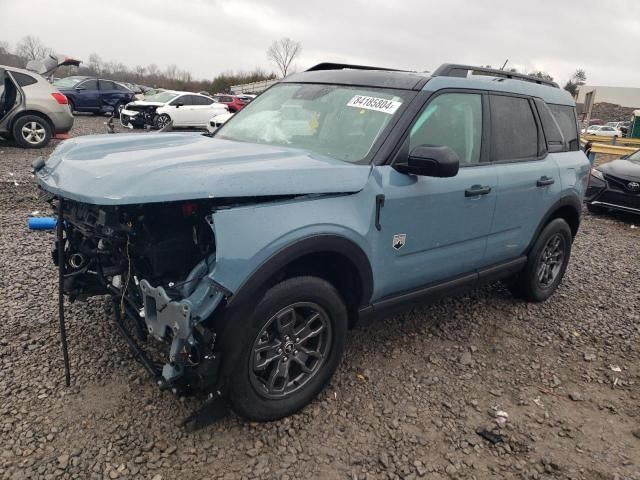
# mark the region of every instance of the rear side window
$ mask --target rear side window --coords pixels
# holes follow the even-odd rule
[[[82,87],[88,90],[97,90],[98,88],[98,84],[97,80],[92,79],[83,82],[78,85],[78,87]]]
[[[209,105],[213,103],[213,99],[202,96],[192,96],[193,104],[194,105]]]
[[[496,95],[491,95],[491,117],[492,147],[491,151],[492,161],[505,161],[538,158],[538,132],[535,118],[529,100],[525,98]]]
[[[409,140],[409,151],[420,145],[430,145],[447,146],[456,152],[460,159],[461,165],[478,163],[480,159],[482,132],[482,99],[480,94],[456,93],[446,93],[438,96],[428,104],[411,129]]]
[[[22,73],[18,72],[11,72],[11,74],[19,86],[23,87],[37,83],[37,80],[33,77],[27,74]]]
[[[103,90],[112,90],[116,89],[114,82],[110,81],[101,80],[99,81],[100,85],[100,89]]]
[[[535,99],[535,103],[538,114],[541,121],[547,146],[549,152],[559,152],[566,151],[565,145],[565,140],[562,134],[559,126],[548,106],[542,99]]]
[[[567,143],[568,143],[570,151],[579,151],[579,141],[576,112],[574,107],[562,105],[548,104],[548,105],[556,120]]]

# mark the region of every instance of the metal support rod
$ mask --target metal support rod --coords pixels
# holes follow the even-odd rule
[[[154,366],[146,354],[142,350],[128,332],[123,322],[122,316],[119,310],[120,306],[113,296],[112,301],[114,312],[115,323],[118,330],[129,346],[131,350],[137,357],[144,367],[156,381],[161,380],[159,372]]]
[[[63,198],[59,196],[58,207],[57,232],[58,266],[58,290],[59,329],[63,355],[65,375],[65,383],[68,388],[70,385],[70,371],[65,323],[64,316],[64,274],[65,266],[64,239]]]

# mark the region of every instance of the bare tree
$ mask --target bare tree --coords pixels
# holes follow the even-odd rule
[[[287,37],[274,41],[267,51],[267,57],[277,68],[281,74],[283,79],[288,73],[292,73],[292,64],[295,59],[302,51],[302,44]]]
[[[578,68],[567,82],[563,88],[570,93],[575,98],[577,98],[578,92],[580,86],[585,85],[587,78],[586,74],[584,70],[580,68]]]
[[[554,79],[549,73],[539,70],[538,71],[530,72],[528,75],[542,79],[542,80],[553,81]]]
[[[94,71],[97,76],[101,75],[103,71],[103,63],[104,63],[102,59],[98,54],[94,53],[92,53],[89,57],[89,68]]]
[[[20,40],[16,47],[16,54],[24,58],[28,61],[42,58],[49,54],[51,50],[43,44],[39,38],[31,35],[27,35]]]

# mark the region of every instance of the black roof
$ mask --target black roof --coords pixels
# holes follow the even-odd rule
[[[528,82],[558,88],[556,83],[533,76],[500,70],[456,64],[444,64],[431,74],[380,67],[334,63],[322,63],[312,67],[305,72],[294,74],[281,81],[287,83],[319,83],[352,85],[413,90],[421,90],[429,78],[438,76],[451,77],[466,77],[470,74],[478,74],[493,77],[504,78]]]
[[[421,90],[424,85],[429,78],[428,74],[415,72],[396,70],[386,68],[332,63],[321,63],[304,72],[291,75],[281,81],[285,83],[319,83],[352,85],[410,90]]]

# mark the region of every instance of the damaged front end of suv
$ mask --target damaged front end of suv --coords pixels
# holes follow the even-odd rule
[[[146,342],[152,339],[166,344],[169,350],[161,370],[158,366],[163,361],[149,358],[142,352],[145,364],[163,388],[169,388],[178,393],[212,390],[219,362],[215,349],[215,334],[203,323],[229,292],[208,277],[215,267],[215,235],[212,214],[216,207],[214,201],[160,203],[117,206],[94,205],[66,199],[51,198],[54,209],[64,220],[64,239],[62,244],[56,243],[53,259],[58,264],[59,248],[63,250],[63,290],[70,300],[83,300],[95,295],[112,295],[117,325],[136,337],[137,342]]]
[[[116,325],[160,386],[181,395],[205,393],[211,398],[222,398],[238,361],[236,355],[246,344],[246,317],[251,315],[260,294],[241,294],[260,289],[286,277],[284,269],[254,281],[255,273],[277,254],[294,245],[298,256],[306,252],[297,248],[298,241],[322,233],[318,225],[339,223],[332,219],[356,209],[339,209],[340,198],[359,192],[367,185],[371,168],[296,149],[226,140],[195,133],[169,133],[157,135],[139,134],[94,135],[69,140],[58,146],[48,160],[34,163],[35,178],[58,218],[59,237],[52,255],[60,274],[61,291],[72,301],[107,295],[111,297]],[[312,334],[293,343],[282,340],[282,351],[319,347]],[[299,367],[298,382],[305,371],[317,371],[324,361],[309,354]],[[267,391],[268,375],[279,376],[279,370],[268,369],[260,375],[258,389]],[[228,326],[234,333],[222,333]],[[239,307],[229,307],[234,299]],[[360,231],[368,229],[364,221]]]

